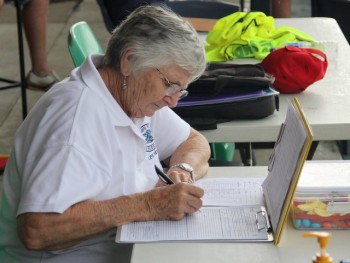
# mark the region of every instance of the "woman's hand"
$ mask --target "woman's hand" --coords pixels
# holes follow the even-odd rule
[[[175,183],[185,182],[186,183],[193,183],[190,173],[182,170],[179,170],[171,169],[167,174],[168,177]],[[156,187],[159,187],[167,185],[161,180],[160,180],[159,180],[156,185]]]
[[[204,194],[204,190],[194,185],[186,183],[175,183],[177,184],[162,187],[158,187],[154,189],[143,194],[147,207],[149,215],[149,220],[179,220],[183,218],[187,213],[193,213],[199,210],[202,206],[202,202],[201,198]],[[176,179],[172,177],[173,181]]]

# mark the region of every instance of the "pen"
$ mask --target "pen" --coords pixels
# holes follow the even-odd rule
[[[174,184],[174,182],[160,169],[155,165],[155,169],[157,174],[161,180],[165,183],[169,185]]]
[[[157,174],[162,181],[168,185],[174,184],[174,182],[160,169],[155,165],[155,169]],[[201,212],[201,210],[198,210],[198,212]]]

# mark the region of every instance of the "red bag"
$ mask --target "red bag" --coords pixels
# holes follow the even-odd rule
[[[275,80],[272,86],[281,93],[298,93],[303,91],[313,83],[323,78],[327,69],[328,65],[327,57],[325,53],[319,50],[310,48],[300,48],[292,46],[284,46],[286,47],[272,51],[262,62],[262,66],[266,72],[274,76]]]

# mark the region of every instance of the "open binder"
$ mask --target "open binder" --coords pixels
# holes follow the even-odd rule
[[[285,121],[282,125],[268,166],[268,175],[264,180],[256,177],[246,178],[229,178],[203,179],[195,182],[205,190],[205,194],[201,210],[178,221],[158,221],[134,222],[117,228],[116,243],[131,243],[173,241],[203,241],[242,242],[265,242],[272,241],[277,245],[280,241],[283,229],[287,219],[298,180],[312,142],[313,134],[297,99],[293,98],[289,105]]]

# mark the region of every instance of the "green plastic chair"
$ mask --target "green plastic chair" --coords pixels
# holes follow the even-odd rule
[[[81,65],[85,60],[91,52],[92,53],[103,54],[104,52],[102,48],[92,30],[89,25],[84,21],[80,21],[82,22],[75,23],[70,29],[68,37],[68,49],[74,64],[77,67]]]
[[[75,67],[79,66],[83,63],[90,53],[104,54],[104,52],[92,30],[90,26],[85,21],[81,21],[76,23],[71,26],[68,37],[68,48]],[[229,165],[233,159],[235,148],[235,143],[210,143],[212,154],[211,158],[213,166],[221,166],[222,162],[227,162]],[[215,161],[220,161],[219,165],[215,165]]]
[[[230,162],[233,160],[235,149],[235,143],[211,143],[211,148],[212,158],[215,160],[219,160],[223,161]]]

